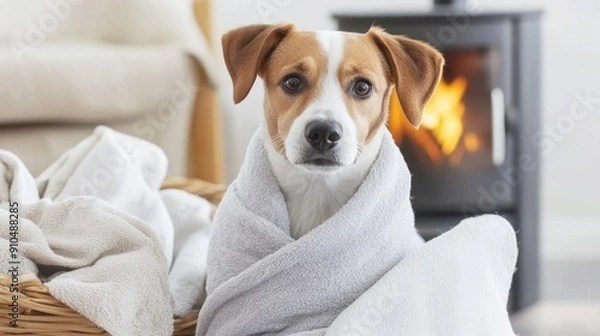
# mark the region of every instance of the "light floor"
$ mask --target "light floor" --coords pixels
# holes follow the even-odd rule
[[[600,260],[591,260],[589,261],[548,261],[543,263],[541,268],[542,284],[541,293],[542,301],[534,306],[516,314],[511,317],[516,334],[523,336],[600,336]]]
[[[545,301],[511,318],[515,332],[519,335],[526,336],[600,336],[600,303],[596,302],[576,301]]]

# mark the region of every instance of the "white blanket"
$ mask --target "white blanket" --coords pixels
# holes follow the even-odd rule
[[[245,162],[238,177],[228,190],[216,214],[209,248],[207,290],[208,296],[199,316],[197,335],[324,335],[329,328],[331,335],[403,335],[416,336],[454,335],[469,336],[494,335],[497,326],[507,327],[506,299],[515,263],[516,248],[514,234],[506,222],[495,217],[480,217],[478,226],[465,225],[425,245],[415,231],[414,217],[410,203],[410,175],[402,156],[389,133],[385,136],[377,159],[358,191],[339,211],[311,232],[297,240],[291,239],[286,204],[274,177],[259,132],[251,140]],[[353,331],[353,322],[371,318],[364,309],[374,302],[378,304],[383,301],[386,310],[380,312],[373,331]],[[485,248],[497,233],[504,243],[491,246],[487,254]],[[469,315],[461,316],[463,307],[465,313],[478,312],[472,321]]]
[[[251,141],[245,162],[238,177],[229,188],[216,213],[209,247],[207,289],[208,296],[200,314],[197,335],[244,335],[257,334],[280,335],[323,330],[350,304],[409,253],[417,249],[423,242],[414,229],[414,217],[410,202],[410,174],[401,155],[389,134],[385,137],[380,154],[359,190],[334,216],[300,239],[294,240],[290,235],[287,207],[272,171],[261,137],[258,131]]]
[[[53,296],[88,318],[113,335],[170,335],[172,331],[172,311],[168,284],[166,259],[154,233],[142,220],[117,209],[102,200],[91,197],[69,197],[55,202],[45,198],[36,202],[35,197],[17,198],[19,194],[32,194],[37,191],[32,177],[26,178],[28,183],[23,183],[22,179],[12,179],[15,169],[20,177],[27,174],[22,165],[13,165],[18,159],[5,151],[0,151],[0,174],[3,178],[3,192],[0,196],[0,225],[7,229],[9,217],[8,203],[18,202],[19,223],[18,228],[18,255],[14,260],[19,262],[19,275],[33,273],[42,278],[52,277],[46,285]],[[8,230],[0,230],[0,265],[3,271],[10,269],[8,263],[13,257],[7,253],[10,236]]]
[[[169,274],[169,282],[173,296],[174,310],[175,316],[185,316],[194,308],[200,307],[205,297],[205,284],[207,269],[207,253],[211,222],[210,217],[213,206],[206,200],[181,190],[168,189],[161,191],[162,199],[166,205],[175,227],[174,252],[175,259]]]
[[[97,127],[93,134],[65,153],[36,179],[41,197],[59,201],[74,196],[93,196],[104,200],[116,207],[145,221],[156,234],[167,257],[169,268],[172,260],[174,228],[170,217],[158,191],[166,175],[167,161],[164,151],[147,141],[116,132],[106,127]]]
[[[514,336],[506,309],[508,293],[517,257],[516,237],[514,231],[508,222],[499,216],[486,215],[464,220],[455,228],[427,243],[419,250],[409,255],[343,312],[338,317],[327,331],[326,336],[372,335],[383,336]]]
[[[47,286],[53,296],[62,301],[113,335],[171,335],[173,315],[185,315],[202,300],[206,271],[206,254],[211,208],[204,199],[178,190],[159,190],[166,171],[166,158],[159,148],[145,141],[119,133],[105,127],[99,127],[92,135],[66,153],[37,179],[37,184],[19,159],[9,152],[0,151],[0,225],[7,228],[9,202],[19,202],[19,260],[21,264],[20,274],[32,273],[44,279],[50,277]],[[0,249],[8,251],[9,232],[1,230]],[[0,253],[0,265],[7,271],[9,254]],[[171,258],[175,261],[171,273],[167,275]]]

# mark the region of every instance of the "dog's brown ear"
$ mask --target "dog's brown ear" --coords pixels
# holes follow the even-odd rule
[[[295,29],[294,24],[287,24],[273,25],[261,24],[242,27],[231,31],[223,35],[222,40],[222,45],[225,62],[234,86],[234,93],[233,97],[236,104],[242,101],[248,94],[256,78],[265,59],[270,55],[277,45],[290,31]]]
[[[396,90],[403,110],[408,120],[417,129],[421,122],[423,109],[429,100],[440,80],[444,64],[443,56],[437,50],[425,43],[402,36],[391,35],[377,27],[372,27],[367,33],[373,40],[382,53],[388,64],[391,72],[391,79],[395,84]]]

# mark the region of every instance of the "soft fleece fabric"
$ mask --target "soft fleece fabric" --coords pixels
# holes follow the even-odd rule
[[[201,311],[196,335],[346,335],[403,335],[412,336],[459,335],[463,336],[512,335],[506,309],[506,299],[516,259],[515,234],[506,221],[498,217],[481,217],[473,222],[468,221],[434,241],[424,244],[414,229],[414,217],[410,202],[410,175],[404,160],[389,134],[384,137],[379,155],[365,180],[356,193],[337,213],[297,241],[290,236],[286,204],[273,174],[259,131],[250,142],[245,162],[238,177],[229,188],[216,214],[208,254],[207,299]],[[359,323],[366,320],[371,330],[354,328]],[[374,305],[381,310],[368,309]]]
[[[35,275],[45,280],[51,294],[113,335],[171,335],[173,327],[173,315],[184,316],[199,305],[204,297],[204,290],[211,207],[206,200],[180,190],[159,190],[166,173],[167,158],[159,148],[145,141],[100,126],[94,133],[64,155],[35,180],[20,160],[10,152],[0,150],[0,227],[9,228],[9,203],[19,202],[19,248],[20,274],[27,277]],[[7,252],[10,236],[9,230],[0,230],[0,248]],[[8,270],[9,253],[0,253],[0,265],[4,271]]]
[[[170,302],[171,296],[167,279],[167,260],[154,232],[144,221],[112,206],[99,198],[85,196],[69,197],[56,201],[46,198],[38,200],[36,185],[33,178],[15,156],[5,151],[0,152],[0,227],[9,228],[9,203],[18,202],[19,224],[19,270],[21,275],[33,274],[43,278],[52,276],[46,284],[51,294],[113,335],[168,335],[172,334],[173,312]],[[7,252],[10,238],[8,229],[0,230],[0,249]],[[0,264],[3,270],[9,270],[9,253],[0,253]]]

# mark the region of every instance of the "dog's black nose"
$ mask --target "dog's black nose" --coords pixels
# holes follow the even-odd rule
[[[321,152],[329,150],[336,146],[341,138],[341,126],[337,123],[330,121],[315,120],[308,123],[305,130],[305,136],[310,145]]]

